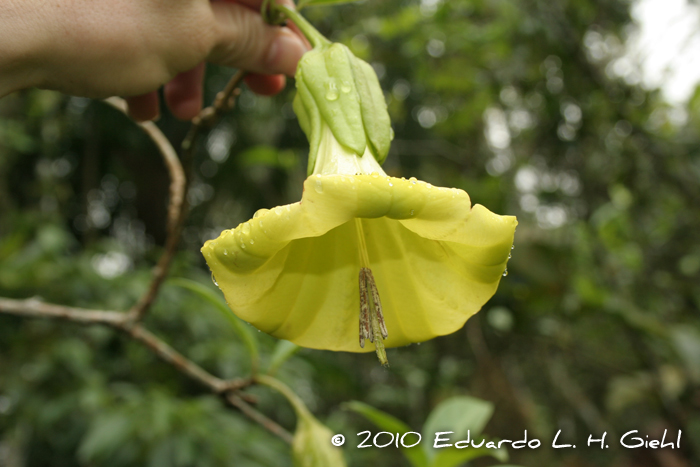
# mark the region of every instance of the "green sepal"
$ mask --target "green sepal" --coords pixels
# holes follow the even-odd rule
[[[280,7],[291,20],[295,22],[314,45],[313,49],[305,54],[299,62],[296,75],[298,93],[293,105],[301,126],[310,143],[308,175],[314,172],[320,142],[322,122],[326,124],[338,143],[361,158],[368,148],[378,163],[382,164],[388,155],[393,133],[384,95],[375,72],[369,64],[358,58],[343,44],[330,42],[321,35],[297,12],[285,7]]]
[[[293,108],[298,119],[301,127],[310,143],[309,159],[308,163],[307,174],[312,175],[320,145],[321,133],[321,116],[317,105],[313,96],[304,82],[302,68],[299,67],[296,74],[296,78],[297,94],[293,102]]]
[[[322,118],[328,125],[338,142],[354,152],[359,156],[363,156],[366,146],[366,142],[357,90],[354,82],[352,68],[346,49],[342,44],[335,43],[328,47],[324,47],[319,50],[313,50],[305,54],[299,66],[302,71],[302,80],[313,96]]]
[[[351,54],[354,75],[361,106],[363,125],[373,154],[381,165],[388,155],[393,136],[393,132],[383,92],[374,69],[366,62]]]

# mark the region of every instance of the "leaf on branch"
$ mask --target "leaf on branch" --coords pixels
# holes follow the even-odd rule
[[[364,403],[357,401],[353,401],[343,405],[346,408],[352,410],[362,415],[383,430],[392,433],[406,433],[412,431],[404,422],[382,411]],[[424,451],[420,449],[420,445],[410,448],[401,448],[401,452],[409,461],[413,467],[428,467],[428,461]]]
[[[259,361],[259,346],[257,338],[249,326],[233,314],[222,297],[215,291],[198,282],[183,278],[176,278],[168,281],[169,284],[183,288],[195,293],[201,298],[208,302],[222,313],[245,344],[251,356],[252,364],[253,368],[256,369]]]
[[[284,340],[280,340],[276,345],[271,357],[270,363],[267,372],[268,375],[274,375],[281,365],[299,351],[301,347],[289,341]]]

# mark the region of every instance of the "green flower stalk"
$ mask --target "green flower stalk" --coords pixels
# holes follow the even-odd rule
[[[297,95],[293,105],[310,143],[309,170],[301,202],[258,211],[252,219],[206,243],[201,251],[234,313],[268,334],[310,348],[356,352],[376,351],[381,364],[387,364],[385,348],[401,346],[455,332],[495,293],[508,261],[517,223],[513,216],[498,216],[479,204],[473,206],[467,193],[458,189],[436,187],[413,178],[407,180],[387,176],[380,164],[388,154],[392,133],[384,97],[372,67],[353,56],[345,46],[328,42],[293,10],[280,6],[307,36],[315,47],[301,59],[297,74]]]
[[[274,389],[284,396],[293,407],[297,416],[297,425],[292,444],[292,454],[294,467],[346,467],[347,465],[341,449],[332,445],[331,440],[334,434],[316,419],[292,390],[277,379],[266,376],[258,376],[257,381]]]

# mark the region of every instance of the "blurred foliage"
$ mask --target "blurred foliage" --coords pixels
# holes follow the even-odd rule
[[[511,463],[534,466],[664,466],[700,464],[700,244],[696,241],[700,225],[700,92],[683,108],[671,108],[656,90],[643,89],[635,72],[618,64],[630,21],[628,0],[393,1],[354,3],[304,11],[320,30],[373,64],[384,90],[397,136],[385,167],[390,176],[415,176],[436,185],[464,188],[474,200],[499,214],[516,214],[520,222],[508,274],[495,297],[459,332],[416,346],[389,350],[390,370],[379,367],[374,356],[281,348],[268,336],[258,334],[262,369],[273,363],[279,376],[334,433],[353,434],[371,428],[363,417],[341,409],[341,403],[357,399],[404,421],[414,432],[442,400],[465,394],[493,402],[495,411],[484,432],[497,438],[521,439],[524,430],[543,441],[542,449],[509,450]],[[154,147],[128,119],[100,103],[33,89],[0,100],[0,297],[38,297],[54,303],[125,310],[143,293],[164,238],[168,178]],[[0,466],[129,465],[290,465],[289,448],[133,343],[107,329],[0,315]],[[292,85],[275,98],[257,97],[245,89],[235,110],[206,136],[197,152],[189,201],[193,207],[172,275],[208,285],[210,278],[198,251],[203,242],[249,218],[256,210],[299,200],[305,174],[307,143],[291,111]],[[179,286],[165,285],[146,324],[199,365],[223,377],[246,376],[252,365],[244,342],[212,303]],[[607,431],[611,440],[632,429],[654,436],[683,429],[681,451],[624,450],[613,441],[610,448],[551,449],[547,445],[560,428],[563,442],[579,442]],[[344,446],[349,465],[409,465],[398,449],[355,449]],[[260,410],[292,429],[295,419],[291,408],[266,388],[254,388]],[[165,114],[157,124],[177,146],[189,126]],[[209,100],[223,87],[232,71],[210,68],[206,88]],[[492,465],[494,459],[478,459],[472,465]]]

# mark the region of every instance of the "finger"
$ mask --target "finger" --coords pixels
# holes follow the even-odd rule
[[[264,0],[211,0],[212,3],[216,2],[220,2],[237,3],[245,6],[256,11],[260,11],[263,1]],[[295,7],[294,0],[279,0],[275,3],[284,4],[293,8]]]
[[[204,74],[204,63],[201,63],[191,70],[181,73],[165,85],[164,92],[165,101],[175,117],[182,120],[190,120],[198,115],[202,107],[203,93],[202,86]]]
[[[266,96],[270,96],[278,93],[285,88],[286,80],[285,75],[268,75],[252,73],[247,75],[245,79],[246,83],[251,90],[257,94]]]
[[[298,61],[307,49],[305,45],[297,35],[288,28],[266,25],[259,14],[244,6],[234,3],[219,2],[211,4],[216,18],[216,31],[217,37],[216,44],[208,59],[214,63],[226,66],[241,68],[248,71],[266,74],[285,74],[289,76],[294,75]]]
[[[135,120],[139,122],[157,119],[160,115],[157,90],[149,93],[125,98],[128,105],[128,115]]]

